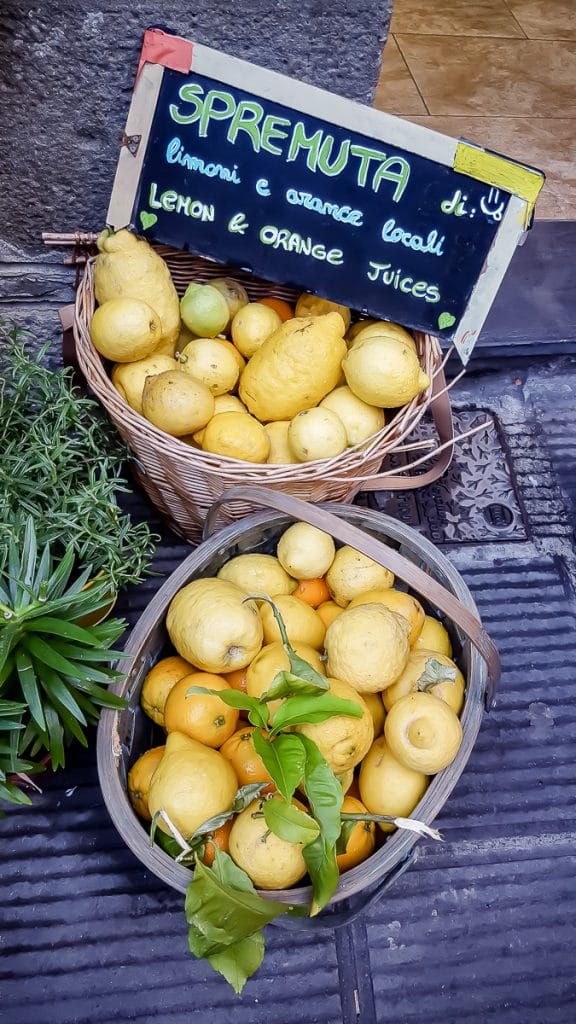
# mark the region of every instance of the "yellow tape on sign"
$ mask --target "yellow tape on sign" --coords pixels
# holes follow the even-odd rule
[[[537,198],[546,179],[543,173],[512,161],[504,157],[488,152],[469,143],[458,142],[453,165],[454,170],[516,195],[527,202],[525,221],[525,228],[529,225]]]

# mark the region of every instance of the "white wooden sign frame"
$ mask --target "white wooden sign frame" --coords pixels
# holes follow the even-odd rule
[[[281,104],[297,112],[313,116],[459,171],[511,194],[510,199],[479,278],[476,283],[452,339],[463,363],[467,362],[517,246],[522,243],[531,218],[536,197],[544,181],[542,172],[426,128],[195,43],[188,43],[192,51],[192,59],[188,70]],[[162,83],[165,67],[159,63],[144,62],[133,93],[107,216],[108,225],[116,230],[129,224],[137,193],[151,127]],[[462,156],[473,166],[468,171],[458,164]],[[139,140],[132,147],[129,140]]]

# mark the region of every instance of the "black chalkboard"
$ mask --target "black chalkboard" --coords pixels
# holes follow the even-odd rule
[[[250,270],[259,277],[315,293],[371,315],[430,332],[448,340],[470,334],[460,353],[466,358],[481,325],[524,227],[517,207],[508,209],[515,192],[454,169],[449,159],[443,162],[414,152],[414,126],[406,124],[407,149],[352,130],[350,113],[341,124],[327,101],[331,120],[304,111],[301,92],[308,90],[299,83],[297,102],[290,106],[290,81],[255,68],[259,76],[233,76],[231,81],[203,73],[211,64],[206,55],[195,71],[196,49],[191,72],[162,67],[137,177],[131,191],[126,219],[137,232],[154,240]],[[495,268],[494,254],[504,221],[508,226],[506,251]],[[486,295],[478,299],[478,281],[488,268]],[[314,92],[313,110],[324,111],[319,90]],[[260,86],[269,79],[282,82],[281,90]],[[115,186],[122,195],[122,173]],[[337,104],[364,110],[340,99]]]

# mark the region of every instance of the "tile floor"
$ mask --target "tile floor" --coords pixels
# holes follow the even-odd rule
[[[380,109],[451,136],[466,139],[543,170],[548,178],[535,208],[538,219],[576,219],[576,0],[394,0],[394,11],[374,103]]]

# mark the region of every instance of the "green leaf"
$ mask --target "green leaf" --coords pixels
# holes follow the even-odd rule
[[[12,537],[8,546],[8,582],[12,608],[17,608],[20,589],[18,583],[18,581],[22,573],[22,566],[16,545]]]
[[[276,733],[283,729],[297,724],[322,722],[333,716],[338,715],[360,718],[364,712],[356,702],[342,699],[328,693],[322,693],[315,697],[305,696],[288,698],[277,710],[272,720],[272,732]]]
[[[83,628],[72,622],[68,622],[51,616],[41,616],[31,620],[26,626],[27,631],[41,632],[61,637],[67,640],[76,641],[87,646],[92,647],[98,646],[98,640],[95,638],[90,630]]]
[[[110,663],[116,660],[129,657],[130,655],[122,651],[111,649],[104,649],[100,647],[82,648],[73,645],[63,640],[60,639],[56,640],[52,640],[52,644],[59,653],[68,658],[72,658],[81,662]]]
[[[355,827],[359,823],[355,820],[346,820],[342,822],[340,835],[336,843],[336,852],[338,855],[346,852],[349,840]]]
[[[19,632],[18,628],[13,620],[8,623],[0,621],[0,673],[4,674],[4,668],[7,661],[9,660],[11,653],[17,644],[19,639]]]
[[[39,667],[35,666],[40,684],[52,702],[56,701],[65,708],[83,725],[88,725],[84,714],[68,687],[58,674],[52,670],[47,666],[43,666],[41,673],[37,671]]]
[[[289,641],[283,620],[278,608],[271,599],[260,595],[257,599],[262,600],[271,605],[274,616],[279,628],[284,649],[289,659],[290,669],[291,675],[304,683],[312,684],[314,689],[324,690],[328,687],[325,677],[297,654]]]
[[[306,759],[306,753],[301,737],[293,734],[282,734],[272,741],[267,739],[256,729],[252,735],[254,747],[261,758],[267,771],[273,780],[278,790],[286,800],[290,800],[296,788],[299,784],[304,774]]]
[[[41,700],[40,693],[32,660],[24,650],[21,649],[16,652],[16,666],[22,692],[33,719],[42,731],[46,731],[46,723]]]
[[[37,593],[40,585],[40,584],[47,581],[51,563],[51,556],[50,545],[46,544],[44,548],[39,562],[37,567],[35,576],[33,581],[32,588]]]
[[[306,752],[306,765],[304,779],[304,788],[313,814],[320,826],[322,837],[329,843],[335,844],[340,834],[341,828],[340,814],[343,801],[343,794],[342,787],[329,766],[313,741],[304,736],[299,735]]]
[[[321,686],[315,683],[308,682],[288,671],[281,671],[275,677],[270,687],[259,699],[260,703],[267,703],[273,700],[294,694],[307,695],[314,696],[328,689],[328,680],[319,674],[319,678],[323,680],[323,685]]]
[[[88,695],[92,701],[100,706],[117,709],[124,709],[127,705],[127,701],[119,696],[93,683],[76,680],[74,682],[75,689]],[[86,705],[81,702],[78,693],[77,695],[78,702],[86,713]]]
[[[0,689],[4,686],[5,682],[10,678],[15,669],[15,661],[13,655],[8,655],[0,669]]]
[[[64,740],[63,729],[56,711],[49,704],[45,704],[45,714],[48,739],[48,747],[51,757],[51,765],[54,770],[65,765]]]
[[[257,730],[261,729],[267,731],[268,727],[269,711],[266,705],[258,705],[258,707],[253,709],[248,712],[248,719],[251,725],[253,725]]]
[[[212,867],[208,868],[199,860],[196,865],[194,876],[187,889],[185,908],[186,916],[189,926],[189,949],[197,957],[212,956],[225,950],[239,941],[257,932],[272,920],[288,911],[288,905],[280,902],[261,898],[256,892],[248,875],[234,864],[228,855],[215,848],[215,859]]]
[[[259,704],[258,698],[252,697],[240,691],[232,689],[228,690],[215,690],[199,686],[192,686],[186,692],[185,696],[196,694],[206,694],[218,697],[228,706],[238,709],[250,711],[251,710],[261,711]]]
[[[248,978],[252,976],[260,966],[264,957],[264,937],[261,932],[257,932],[231,945],[225,951],[208,956],[207,960],[215,970],[223,976],[237,994],[241,993]]]
[[[60,654],[40,637],[27,634],[22,642],[28,652],[36,660],[44,663],[61,674],[75,680],[81,680],[93,682],[108,682],[110,676],[102,672],[68,660]]]
[[[267,783],[250,783],[240,788],[236,793],[231,809],[233,814],[239,814],[255,799],[257,799],[263,789],[266,788]]]
[[[269,829],[279,838],[291,843],[299,843],[308,844],[318,837],[320,829],[316,821],[303,811],[292,804],[279,799],[271,799],[265,801],[263,805],[264,818]]]
[[[18,786],[13,783],[0,783],[0,799],[13,804],[24,805],[30,805],[32,802],[29,796],[22,791]]]
[[[57,565],[48,582],[47,588],[47,592],[51,600],[55,598],[61,597],[65,590],[73,568],[75,559],[73,546],[69,545],[65,553]]]
[[[329,843],[320,835],[314,842],[305,847],[302,852],[312,882],[313,896],[310,909],[310,917],[316,916],[327,904],[336,890],[339,880],[339,873],[334,844]]]
[[[37,553],[37,544],[33,518],[30,516],[27,521],[24,537],[22,561],[23,578],[22,579],[22,593],[20,599],[20,607],[24,608],[28,606],[33,596],[33,590],[32,590],[36,567]]]
[[[177,841],[173,837],[166,834],[160,829],[156,829],[151,845],[155,842],[165,852],[175,860],[182,852],[182,849]]]

